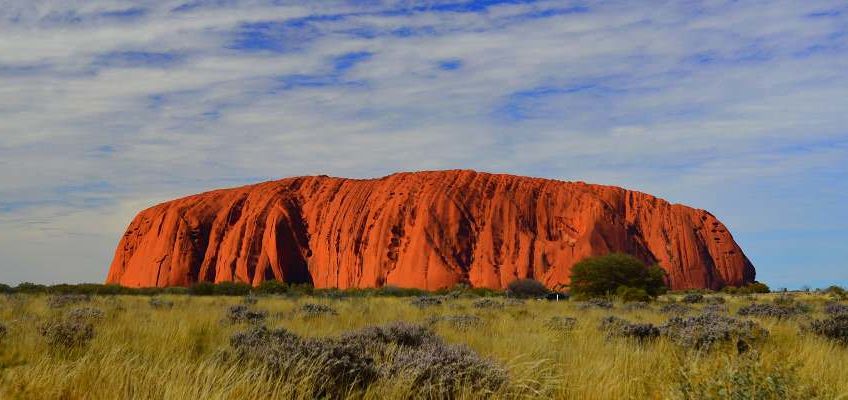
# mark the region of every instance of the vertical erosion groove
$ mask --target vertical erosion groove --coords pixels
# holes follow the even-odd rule
[[[745,284],[754,281],[755,270],[725,226],[705,211],[672,204],[649,195],[615,187],[464,171],[401,173],[378,179],[358,180],[322,176],[294,178],[205,193],[164,203],[143,211],[131,223],[116,250],[107,282],[132,286],[160,286],[183,285],[199,281],[236,280],[257,284],[272,278],[294,283],[312,283],[317,286],[366,287],[385,284],[432,289],[463,283],[500,289],[515,278],[529,276],[552,286],[567,284],[572,265],[585,257],[610,252],[625,252],[666,269],[673,289]]]

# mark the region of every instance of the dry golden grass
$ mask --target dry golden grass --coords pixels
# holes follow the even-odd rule
[[[397,321],[423,322],[433,315],[476,314],[485,322],[480,327],[463,331],[438,323],[435,331],[448,342],[465,344],[506,367],[510,382],[495,394],[457,393],[456,398],[652,399],[725,398],[736,392],[743,398],[791,398],[848,398],[848,348],[799,331],[803,318],[784,321],[754,318],[771,332],[767,341],[755,348],[759,357],[739,356],[732,349],[702,353],[684,349],[662,338],[646,343],[607,337],[597,329],[602,317],[613,314],[630,320],[661,324],[669,317],[656,311],[656,304],[649,310],[627,311],[618,303],[613,310],[581,309],[573,302],[530,301],[501,309],[475,309],[470,298],[447,301],[444,305],[420,309],[409,305],[409,298],[357,298],[341,300],[265,297],[254,307],[269,311],[268,326],[285,328],[302,336],[331,336],[365,326]],[[172,309],[151,309],[147,297],[97,297],[88,305],[105,311],[106,318],[96,325],[96,337],[86,346],[72,350],[52,349],[37,332],[37,325],[63,312],[47,308],[45,296],[0,297],[0,322],[8,326],[8,334],[0,342],[0,399],[270,399],[309,398],[309,384],[320,377],[306,375],[295,381],[284,381],[266,369],[221,360],[220,352],[228,347],[229,337],[246,326],[221,324],[227,306],[241,302],[241,298],[175,296],[166,298],[176,304]],[[397,399],[414,397],[417,389],[406,382],[379,380],[362,392],[350,392],[350,398]],[[333,305],[339,315],[306,319],[296,314],[296,309],[306,301]],[[568,334],[546,329],[545,321],[554,316],[573,316],[579,320],[576,329]],[[816,317],[825,298],[806,294],[798,299],[814,305]],[[751,300],[726,296],[731,313]]]

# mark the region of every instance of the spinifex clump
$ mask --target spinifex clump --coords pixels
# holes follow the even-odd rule
[[[52,296],[47,299],[47,303],[48,307],[53,308],[60,308],[79,303],[91,301],[91,297],[87,295],[65,294],[61,295],[56,295]]]
[[[80,347],[85,345],[94,338],[95,333],[93,324],[89,321],[81,319],[69,318],[49,321],[39,326],[39,332],[47,341],[50,346],[60,348],[67,348]]]
[[[308,303],[301,306],[300,311],[304,317],[309,318],[323,316],[334,316],[338,314],[335,309],[327,305],[311,303]]]
[[[812,321],[807,328],[810,331],[821,336],[834,340],[839,343],[844,345],[848,345],[848,314],[844,313],[837,313],[826,319]]]
[[[336,398],[349,394],[351,390],[363,390],[379,379],[406,380],[424,398],[452,398],[460,389],[483,393],[493,392],[506,382],[507,375],[504,369],[491,361],[481,357],[467,347],[445,344],[429,327],[399,322],[381,326],[371,326],[336,337],[317,339],[303,338],[284,329],[270,330],[264,327],[255,327],[232,336],[230,343],[235,360],[261,364],[282,377],[288,377],[311,380],[311,396]]]
[[[600,329],[606,333],[608,337],[617,337],[632,338],[641,341],[649,340],[659,337],[660,331],[657,327],[649,323],[634,323],[618,317],[612,316],[607,316],[601,321]]]
[[[229,307],[225,317],[225,321],[231,324],[246,323],[257,324],[262,322],[267,318],[268,314],[266,311],[260,311],[254,310],[246,305],[240,304]]]
[[[668,320],[665,325],[660,327],[661,332],[672,341],[684,347],[702,350],[709,350],[721,345],[736,343],[738,347],[747,349],[748,345],[765,339],[768,335],[768,331],[760,326],[755,322],[748,320],[742,320],[731,317],[713,313],[708,313],[690,317],[674,317]]]

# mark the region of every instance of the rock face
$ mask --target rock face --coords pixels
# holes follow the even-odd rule
[[[666,202],[650,195],[609,186],[457,170],[396,174],[378,179],[358,180],[319,176],[290,178],[243,187],[213,191],[164,203],[138,213],[117,246],[107,282],[136,287],[189,285],[199,281],[238,281],[257,285],[266,279],[300,283],[310,282],[317,287],[376,287],[387,285],[435,290],[464,282],[475,287],[503,288],[514,279],[532,277],[551,287],[568,283],[572,265],[588,256],[624,251],[666,269],[672,289],[734,287],[754,281],[755,270],[724,225],[708,212]]]

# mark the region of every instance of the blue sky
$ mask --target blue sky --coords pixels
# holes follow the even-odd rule
[[[727,225],[757,268],[759,279],[775,287],[848,285],[848,74],[848,8],[843,1],[689,1],[685,2],[579,1],[403,1],[296,2],[251,0],[208,1],[12,0],[0,12],[0,282],[102,282],[120,235],[137,210],[174,197],[205,190],[297,175],[375,177],[401,170],[462,168],[619,185],[713,212]]]

